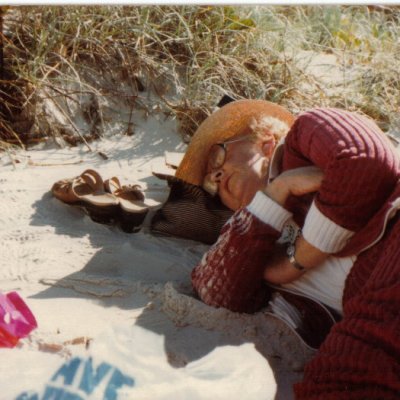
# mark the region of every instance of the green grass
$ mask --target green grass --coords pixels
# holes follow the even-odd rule
[[[191,135],[200,122],[206,117],[224,93],[236,98],[258,98],[280,103],[296,113],[307,108],[318,106],[331,106],[360,111],[373,117],[384,130],[399,125],[400,95],[400,81],[397,64],[400,57],[400,11],[398,7],[335,6],[237,6],[233,7],[197,6],[91,6],[48,7],[12,7],[4,14],[4,70],[1,78],[0,135],[3,147],[12,144],[20,144],[52,136],[52,128],[37,120],[47,117],[37,113],[37,105],[43,95],[43,90],[76,103],[79,93],[92,96],[97,109],[97,114],[101,116],[102,98],[122,97],[137,107],[137,92],[145,88],[152,90],[165,99],[166,108],[178,118],[182,131]],[[306,62],[298,63],[301,54],[318,54],[335,55],[343,73],[330,82],[316,78],[309,73]],[[89,78],[97,75],[108,77],[116,82],[114,89]],[[72,142],[95,139],[103,134],[100,129],[75,138]],[[172,86],[181,88],[180,97],[171,99],[167,93]],[[133,94],[127,97],[118,84],[122,80],[129,85]],[[71,130],[66,129],[63,136],[71,136]]]

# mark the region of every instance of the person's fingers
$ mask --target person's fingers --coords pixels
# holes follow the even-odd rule
[[[285,185],[287,186],[289,192],[293,195],[301,195],[312,192],[317,191],[321,185],[323,178],[323,174],[322,170],[314,166],[307,167],[303,167],[286,171],[277,178]]]

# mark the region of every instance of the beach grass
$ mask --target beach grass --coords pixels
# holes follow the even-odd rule
[[[154,91],[164,102],[166,111],[177,118],[183,133],[190,136],[199,124],[212,110],[224,93],[235,99],[250,98],[263,99],[279,103],[296,113],[311,107],[330,106],[359,111],[372,117],[386,131],[400,126],[400,77],[397,66],[400,54],[400,8],[380,6],[188,6],[43,6],[2,8],[1,76],[0,93],[0,147],[19,146],[47,139],[54,134],[50,123],[44,123],[46,116],[37,105],[47,96],[78,104],[83,96],[91,98],[91,106],[87,113],[88,120],[101,119],[103,99],[122,98],[134,108],[141,106],[139,93],[146,90]],[[65,129],[58,129],[58,134],[72,144],[97,139],[105,133],[100,129],[93,129],[83,133],[65,123]],[[62,107],[65,119],[73,124],[68,108]]]

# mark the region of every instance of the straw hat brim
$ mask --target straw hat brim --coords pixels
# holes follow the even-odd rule
[[[295,118],[290,112],[283,107],[267,101],[261,100],[239,100],[227,104],[204,120],[198,128],[192,138],[184,157],[177,170],[175,175],[176,177],[194,185],[202,185],[204,177],[206,173],[208,155],[212,145],[219,143],[243,134],[249,127],[254,118],[257,120],[267,116],[274,117],[284,122],[290,127],[293,123]]]

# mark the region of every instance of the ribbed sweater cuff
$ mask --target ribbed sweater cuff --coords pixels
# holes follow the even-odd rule
[[[350,237],[354,235],[354,232],[341,227],[321,213],[315,204],[315,202],[313,202],[307,215],[302,231],[302,235],[309,243],[323,252],[330,253],[335,253],[339,251],[343,248]]]
[[[281,232],[285,223],[288,219],[292,217],[292,213],[287,210],[274,201],[262,192],[258,191],[254,197],[251,203],[247,206],[247,210],[252,214],[262,221],[278,231]]]

